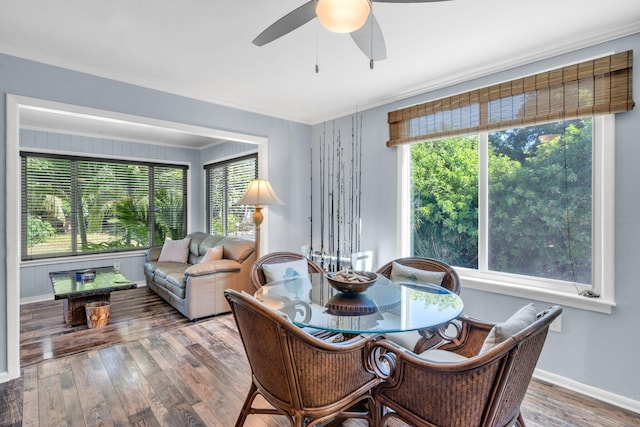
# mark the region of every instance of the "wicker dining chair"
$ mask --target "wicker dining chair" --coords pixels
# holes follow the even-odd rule
[[[231,307],[251,369],[252,380],[249,392],[236,423],[237,427],[242,426],[250,414],[285,415],[292,426],[314,426],[321,422],[335,418],[362,418],[370,420],[373,403],[371,391],[381,380],[367,366],[368,347],[375,337],[367,338],[360,336],[338,344],[329,343],[314,337],[296,326],[284,316],[270,309],[249,295],[229,289],[224,292]],[[259,394],[274,408],[253,407],[254,400]],[[350,410],[355,405],[359,408]]]
[[[309,273],[321,273],[325,271],[318,265],[304,256],[300,254],[292,252],[275,252],[263,256],[256,260],[251,270],[251,279],[256,289],[264,286],[267,281],[262,266],[265,264],[272,264],[288,262],[300,260],[307,260]]]
[[[514,425],[526,426],[519,410],[546,338],[550,323],[561,314],[562,309],[556,305],[538,314],[534,323],[482,354],[478,354],[494,324],[480,321],[464,316],[460,317],[460,334],[453,340],[438,348],[464,356],[463,361],[442,363],[428,361],[428,352],[419,356],[387,340],[382,340],[372,345],[372,359],[384,361],[389,377],[374,390],[374,398],[376,402],[375,425],[384,426],[389,419],[398,418],[413,426],[422,427],[449,427],[453,426],[470,427],[502,427]]]
[[[459,294],[461,289],[461,285],[459,277],[456,271],[449,265],[439,260],[421,257],[408,257],[394,260],[389,262],[378,269],[376,273],[383,275],[390,279],[392,271],[393,261],[405,266],[425,271],[442,272],[445,274],[440,285],[453,292]],[[416,331],[406,331],[408,332],[388,333],[387,338],[419,354],[440,340],[438,337],[426,338]]]
[[[461,285],[459,277],[456,271],[449,265],[439,260],[421,257],[407,257],[393,260],[384,265],[377,270],[376,273],[384,275],[388,278],[391,276],[393,262],[396,262],[405,266],[421,270],[439,272],[444,272],[445,275],[440,285],[457,294],[460,294]]]

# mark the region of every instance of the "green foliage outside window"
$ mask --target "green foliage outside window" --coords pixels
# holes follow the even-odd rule
[[[489,270],[591,284],[592,150],[592,128],[590,118],[508,130],[489,134],[488,163],[488,260]],[[478,268],[478,196],[479,190],[478,137],[457,137],[412,145],[412,242],[414,255],[437,258],[456,266]]]

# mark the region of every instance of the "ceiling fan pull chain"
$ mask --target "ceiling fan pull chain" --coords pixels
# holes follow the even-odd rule
[[[372,8],[370,12],[371,16],[369,17],[370,37],[370,61],[369,65],[371,70],[375,69],[374,68],[374,59],[373,61],[374,54],[373,47],[374,49],[373,42],[373,30],[374,32],[373,25],[373,10]]]
[[[319,72],[318,58],[319,54],[319,44],[318,27],[318,23],[316,20],[316,27],[315,25],[316,31],[315,33],[316,37],[316,58],[315,73],[318,74]]]

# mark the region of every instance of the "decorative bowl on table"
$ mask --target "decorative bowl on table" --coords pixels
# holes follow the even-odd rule
[[[365,291],[376,282],[378,276],[375,272],[370,272],[347,270],[338,272],[326,273],[327,280],[331,286],[341,292],[352,293],[359,293]]]

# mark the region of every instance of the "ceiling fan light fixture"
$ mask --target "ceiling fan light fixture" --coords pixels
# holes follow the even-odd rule
[[[327,30],[338,33],[349,33],[355,31],[363,26],[367,19],[371,11],[371,0],[316,0],[316,15],[321,23]]]

